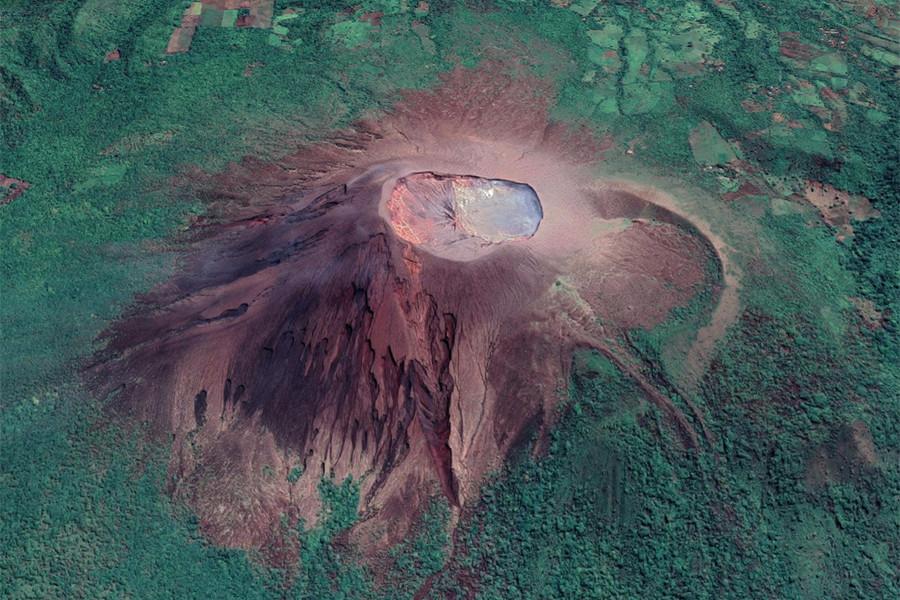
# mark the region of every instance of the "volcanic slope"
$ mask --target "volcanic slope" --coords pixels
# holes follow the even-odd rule
[[[592,136],[567,130],[547,119],[548,90],[539,83],[488,67],[476,71],[456,70],[434,92],[411,92],[388,115],[269,165],[249,159],[218,176],[202,177],[192,184],[216,209],[220,218],[198,232],[182,274],[156,290],[107,333],[108,346],[88,373],[97,389],[116,394],[115,408],[174,440],[170,471],[171,491],[195,509],[202,529],[215,543],[256,548],[274,536],[282,515],[314,521],[319,507],[317,486],[323,477],[352,478],[360,483],[361,536],[372,543],[389,544],[399,539],[430,497],[442,492],[455,507],[473,498],[483,478],[517,443],[545,430],[565,390],[573,349],[592,345],[613,357],[666,413],[686,446],[697,445],[698,434],[611,341],[629,328],[653,326],[710,284],[707,266],[717,252],[692,221],[623,187],[596,180],[593,171],[602,147]],[[456,195],[486,198],[493,186],[525,195],[491,205],[485,218],[448,211]],[[418,211],[416,224],[428,239],[409,234],[410,214],[403,205]]]

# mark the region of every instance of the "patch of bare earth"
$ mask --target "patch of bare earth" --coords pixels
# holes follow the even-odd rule
[[[5,175],[0,172],[0,206],[9,204],[21,195],[30,187],[30,183],[26,181]]]
[[[830,185],[808,180],[804,192],[804,199],[818,209],[824,221],[830,226],[836,230],[836,237],[840,242],[853,235],[853,222],[866,220],[872,218],[876,218],[880,215],[872,206],[869,200],[863,196],[853,195],[837,189]]]
[[[884,326],[884,314],[879,310],[874,302],[866,298],[860,297],[851,297],[850,299],[862,319],[863,323],[870,329],[879,329]]]

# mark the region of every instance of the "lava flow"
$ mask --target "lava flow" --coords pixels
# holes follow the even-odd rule
[[[632,327],[652,327],[704,287],[711,245],[688,220],[634,192],[596,180],[592,170],[602,146],[590,135],[570,131],[547,120],[547,90],[535,83],[493,72],[457,70],[434,92],[413,92],[378,122],[361,122],[343,136],[301,150],[271,165],[249,160],[194,184],[219,214],[219,222],[199,232],[183,269],[107,333],[108,346],[89,374],[98,390],[118,391],[114,406],[174,441],[170,472],[171,492],[193,506],[205,535],[227,546],[259,547],[276,535],[282,516],[314,522],[320,506],[317,488],[322,478],[353,479],[361,485],[359,538],[381,544],[395,542],[436,492],[458,507],[473,499],[486,473],[498,467],[511,449],[545,430],[566,386],[572,352],[576,347],[597,346]],[[693,433],[678,413],[670,412],[690,445]]]

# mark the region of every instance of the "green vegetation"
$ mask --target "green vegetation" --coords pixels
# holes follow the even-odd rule
[[[580,598],[636,597],[751,598],[898,598],[900,447],[900,193],[896,184],[898,151],[896,53],[872,43],[874,23],[848,5],[824,2],[573,2],[429,2],[429,9],[391,0],[350,3],[278,0],[272,30],[233,28],[237,14],[225,13],[221,27],[200,27],[187,54],[165,55],[166,42],[189,2],[66,0],[59,2],[5,2],[0,11],[0,173],[31,185],[0,212],[0,264],[2,268],[0,440],[0,597],[224,597],[409,598],[430,577],[433,598]],[[299,565],[277,572],[255,555],[209,547],[188,514],[164,495],[166,448],[143,444],[140,433],[102,425],[102,402],[86,398],[74,382],[98,335],[134,296],[170,274],[178,256],[177,234],[205,207],[184,185],[174,197],[170,178],[197,169],[213,172],[246,155],[272,158],[392,102],[400,89],[430,85],[453,64],[476,65],[485,45],[516,56],[539,42],[569,55],[571,68],[551,71],[540,56],[529,56],[531,69],[558,84],[556,117],[611,135],[610,169],[651,171],[706,190],[711,223],[733,244],[743,273],[742,312],[697,390],[663,389],[677,406],[697,405],[710,435],[695,454],[681,449],[668,423],[633,384],[598,354],[577,356],[568,404],[538,459],[525,451],[486,486],[481,500],[463,514],[450,553],[449,507],[436,499],[408,540],[391,552],[384,583],[363,567],[343,534],[356,520],[357,488],[353,482],[322,481],[323,515],[315,528],[299,527]],[[841,244],[811,209],[794,202],[806,179],[869,197],[881,217],[854,224],[855,236]],[[634,332],[629,339],[662,382],[679,367],[671,349],[682,347],[706,317],[698,301],[652,332]],[[720,197],[750,182],[760,192],[725,203]],[[366,12],[381,12],[380,25],[361,18]]]
[[[4,470],[0,474],[0,543],[4,549],[0,561],[0,596],[7,598],[153,598],[196,597],[209,594],[219,597],[262,598],[279,583],[273,572],[248,560],[245,553],[211,547],[200,538],[195,524],[184,510],[173,506],[164,493],[166,448],[139,445],[134,434],[107,427],[87,433],[83,429],[99,406],[68,385],[35,395],[3,413],[0,429]]]
[[[382,592],[386,597],[413,597],[426,580],[440,572],[447,562],[449,545],[448,523],[450,518],[450,508],[444,497],[440,496],[433,499],[425,514],[421,517],[413,534],[390,551],[390,558],[393,563],[387,578],[391,583],[389,589]]]
[[[299,574],[288,592],[293,599],[314,600],[321,598],[335,598],[344,599],[368,597],[371,593],[368,577],[364,570],[354,564],[354,555],[347,556],[333,543],[336,535],[345,530],[357,521],[357,508],[359,497],[358,487],[349,479],[338,485],[324,478],[318,487],[324,508],[317,526],[307,531],[301,521],[299,528],[300,545]]]

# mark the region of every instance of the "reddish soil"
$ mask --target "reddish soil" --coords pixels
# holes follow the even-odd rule
[[[823,219],[828,225],[835,229],[837,240],[843,240],[854,235],[853,222],[876,218],[881,215],[872,206],[869,200],[862,196],[856,196],[819,182],[807,181],[803,198],[817,208]]]
[[[621,346],[604,340],[621,339],[629,328],[654,326],[705,286],[706,266],[721,244],[707,229],[677,214],[664,193],[622,182],[598,182],[591,170],[605,142],[554,124],[547,117],[548,90],[538,82],[513,76],[496,67],[451,73],[436,92],[411,92],[390,114],[271,164],[248,160],[221,174],[185,182],[210,203],[212,216],[197,234],[183,272],[148,296],[107,334],[108,347],[89,373],[97,389],[117,393],[116,408],[174,440],[170,471],[172,492],[192,504],[204,532],[218,544],[258,548],[276,535],[282,513],[314,523],[319,508],[317,486],[323,475],[360,482],[362,523],[353,531],[357,541],[381,546],[398,541],[431,495],[439,490],[457,507],[475,497],[481,481],[517,443],[552,426],[553,409],[566,389],[573,349],[592,345],[613,358],[663,410],[688,447],[697,446],[697,436],[681,413],[643,377]],[[398,178],[415,172],[452,173],[528,183],[540,198],[544,217],[533,237],[509,240],[473,261],[443,258],[396,234],[384,207]],[[304,470],[295,484],[286,477],[297,466]]]
[[[372,25],[376,27],[380,26],[384,13],[382,12],[367,12],[362,15],[360,19],[363,21],[368,22]]]
[[[748,181],[743,181],[738,190],[732,192],[728,192],[722,195],[723,200],[730,202],[736,201],[749,196],[757,196],[764,195],[764,192],[756,185],[752,182]]]
[[[242,72],[242,76],[249,77],[253,75],[256,69],[260,68],[265,66],[265,63],[259,61],[255,61],[255,62],[248,64]]]
[[[781,33],[780,40],[780,53],[785,57],[805,63],[820,55],[822,52],[815,48],[799,41],[799,34],[792,32]]]
[[[0,173],[0,206],[6,205],[12,202],[22,194],[30,187],[29,183],[23,180],[14,178]]]
[[[192,14],[189,6],[183,14],[180,25],[174,29],[167,44],[166,53],[171,54],[186,52],[189,50],[192,40],[200,21],[200,16]]]
[[[868,299],[860,297],[850,297],[850,301],[854,304],[860,317],[867,328],[874,330],[882,328],[885,322],[885,316],[883,312],[879,310],[875,303]]]
[[[752,113],[757,113],[766,111],[767,107],[757,102],[752,100],[746,99],[741,102],[741,106],[743,107],[745,111]]]

